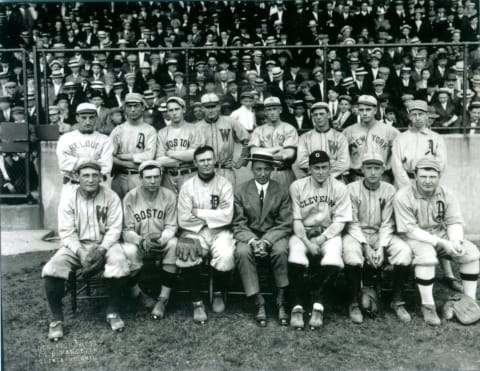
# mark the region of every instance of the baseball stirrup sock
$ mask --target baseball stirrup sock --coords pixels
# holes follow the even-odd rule
[[[175,286],[176,280],[177,275],[175,273],[171,273],[164,270],[162,270],[161,273],[162,285],[171,288]]]
[[[347,282],[350,299],[351,303],[357,303],[360,290],[361,282],[361,267],[359,266],[345,265],[345,275]]]
[[[418,285],[425,286],[429,286],[434,284],[435,278],[427,279],[423,279],[416,277],[415,280]]]
[[[408,276],[410,272],[410,267],[408,266],[401,266],[395,265],[393,268],[392,286],[393,290],[393,296],[394,300],[401,300],[401,295],[404,285],[408,280]]]
[[[315,279],[312,283],[313,285],[312,290],[313,288],[313,301],[316,302],[323,303],[324,295],[327,289],[330,288],[339,269],[337,266],[325,266],[321,266],[316,269],[317,274]]]
[[[115,313],[119,311],[121,301],[121,297],[123,289],[127,286],[128,278],[110,278],[107,285],[109,293],[109,296],[107,308],[107,314],[111,313]]]
[[[365,264],[363,268],[363,282],[364,286],[373,287],[377,282],[378,275],[379,273],[379,269],[375,268],[372,267],[366,264]]]
[[[230,276],[230,272],[219,271],[215,269],[213,269],[213,280],[214,292],[225,292],[228,286]]]
[[[461,280],[466,281],[477,281],[479,276],[479,274],[469,274],[460,272],[460,276]]]
[[[53,321],[63,321],[63,315],[62,300],[65,288],[65,280],[60,278],[52,277],[45,277],[45,289],[48,303],[53,317]]]
[[[200,293],[200,266],[192,266],[194,267],[184,268],[182,271],[184,275],[186,282],[191,294],[191,299],[194,303],[202,300]]]
[[[306,281],[305,279],[306,267],[302,265],[293,263],[289,263],[288,268],[289,277],[290,285],[290,289],[289,289],[292,300],[292,307],[296,305],[301,305],[302,307],[306,291]]]

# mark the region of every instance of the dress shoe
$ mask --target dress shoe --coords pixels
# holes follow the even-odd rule
[[[221,313],[225,311],[225,304],[222,296],[223,296],[221,292],[217,292],[213,294],[212,307],[213,312],[216,313]]]
[[[202,301],[198,301],[193,303],[193,309],[194,307],[193,315],[193,319],[195,323],[201,324],[205,324],[207,320],[207,316],[205,311],[205,307]]]
[[[118,332],[122,332],[124,329],[125,325],[123,321],[118,313],[108,313],[106,319],[110,326],[113,331]]]
[[[49,325],[49,330],[48,337],[50,341],[56,342],[62,338],[63,336],[63,322],[61,321],[54,321],[56,322],[51,322]]]
[[[349,316],[353,323],[359,324],[363,323],[363,315],[361,311],[358,303],[354,303],[350,305],[349,310]]]
[[[283,305],[278,307],[278,314],[279,324],[282,326],[288,326],[288,315],[286,310],[284,306]]]
[[[267,319],[265,307],[264,305],[259,305],[257,308],[257,313],[255,317],[258,326],[262,327],[266,327],[267,325]]]

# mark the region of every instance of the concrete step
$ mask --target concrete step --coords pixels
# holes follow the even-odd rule
[[[23,230],[31,230],[40,229],[42,225],[40,217],[40,206],[37,204],[30,205],[26,204],[12,205],[1,204],[0,209],[0,225],[2,231]]]
[[[48,251],[58,249],[59,245],[58,238],[55,238],[52,231],[48,230],[36,229],[38,230],[30,230],[2,231],[1,234],[1,255],[5,256],[10,255],[15,255],[29,252]]]

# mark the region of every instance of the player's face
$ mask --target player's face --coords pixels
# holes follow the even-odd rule
[[[141,118],[143,114],[143,104],[134,102],[130,102],[126,104],[125,108],[125,112],[127,117],[132,120],[137,120]]]
[[[424,169],[418,169],[416,175],[416,182],[419,189],[421,191],[424,193],[430,194],[434,192],[438,186],[440,177],[438,172],[434,170]]]
[[[91,168],[85,168],[80,170],[79,177],[80,189],[88,193],[92,193],[97,191],[99,187],[101,179],[101,175],[99,171],[95,169]]]
[[[322,184],[326,181],[330,174],[330,164],[329,162],[326,162],[322,163],[318,163],[310,166],[310,170],[312,178],[317,182],[317,183]]]
[[[268,183],[270,179],[271,174],[273,170],[272,166],[273,165],[262,162],[257,161],[252,163],[252,170],[254,178],[258,183],[262,185]]]
[[[215,159],[214,153],[212,151],[208,151],[201,154],[197,155],[194,161],[195,166],[197,167],[198,173],[201,176],[210,176],[214,173]]]
[[[362,166],[362,170],[365,176],[365,180],[367,181],[369,185],[377,185],[380,181],[384,170],[382,165],[371,163],[367,163],[363,165]]]
[[[409,116],[413,126],[418,129],[420,129],[424,127],[427,123],[427,113],[419,110],[414,110],[410,112]]]
[[[172,122],[173,123],[179,123],[183,122],[184,116],[185,111],[184,110],[180,105],[174,102],[171,102],[167,104],[167,111]]]
[[[274,123],[275,122],[276,122],[279,120],[281,111],[281,107],[275,106],[270,106],[265,108],[265,112],[267,120]]]
[[[79,124],[79,131],[83,133],[92,133],[94,130],[97,118],[97,115],[94,113],[81,113],[77,115],[77,121]]]
[[[374,117],[376,112],[376,108],[372,106],[363,104],[359,104],[358,110],[362,123],[367,124],[368,124],[375,120]]]
[[[206,120],[210,122],[214,122],[218,119],[220,112],[220,106],[219,104],[215,104],[213,105],[209,105],[203,106],[204,116]]]
[[[162,178],[160,169],[158,168],[153,168],[151,169],[147,169],[142,172],[142,178],[141,176],[142,185],[145,189],[151,192],[155,192],[159,189]]]
[[[321,131],[323,131],[327,129],[329,125],[328,114],[326,110],[324,109],[316,109],[311,114],[314,125],[316,130]]]

